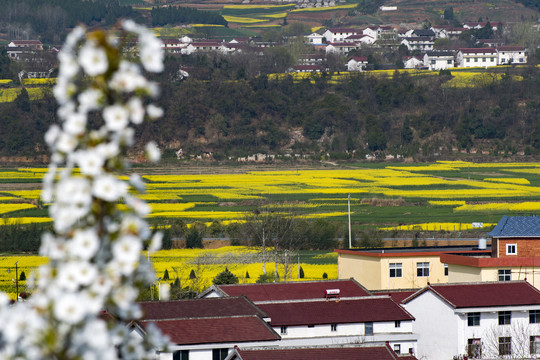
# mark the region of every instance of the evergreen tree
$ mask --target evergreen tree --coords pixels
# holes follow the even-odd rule
[[[22,271],[19,278],[19,281],[26,281],[26,276],[24,271]]]
[[[304,276],[304,271],[302,267],[300,266],[299,274],[299,278],[303,279],[305,275]]]
[[[230,272],[227,267],[225,270],[220,273],[213,279],[213,283],[217,285],[228,284],[237,284],[239,281],[238,277],[231,272]]]
[[[169,280],[169,274],[167,269],[166,269],[163,276],[162,280]]]

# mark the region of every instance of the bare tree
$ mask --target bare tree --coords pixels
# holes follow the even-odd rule
[[[534,347],[537,345],[531,345],[531,335],[540,334],[540,327],[537,325],[533,325],[523,321],[514,321],[509,325],[493,325],[487,330],[482,338],[481,349],[481,358],[498,359],[531,359],[531,351],[536,351],[530,347]]]

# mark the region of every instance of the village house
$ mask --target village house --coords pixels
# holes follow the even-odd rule
[[[416,360],[415,355],[405,354],[398,354],[391,348],[389,344],[380,345],[366,344],[356,344],[340,346],[316,346],[307,348],[303,347],[274,348],[260,349],[249,349],[235,348],[231,354],[225,360],[273,360],[277,359],[284,360],[296,360],[300,359],[319,360],[326,360],[330,359],[337,360],[364,360],[368,359],[387,360]]]
[[[322,35],[324,40],[329,43],[337,43],[342,42],[348,37],[354,35],[362,34],[362,29],[344,28],[328,28]]]
[[[498,62],[500,65],[515,64],[527,64],[527,52],[525,48],[521,46],[499,46],[496,48],[498,56]]]
[[[368,63],[368,58],[364,56],[353,56],[348,59],[346,65],[347,71],[362,71],[366,70]]]
[[[431,70],[442,70],[454,67],[455,66],[454,59],[454,54],[449,51],[428,51],[424,56],[424,64]]]
[[[416,69],[425,67],[425,65],[422,57],[418,56],[403,56],[402,59],[403,64],[405,69]]]
[[[363,34],[359,34],[357,35],[352,35],[346,38],[343,42],[352,43],[356,44],[358,46],[366,45],[370,45],[374,43],[375,39],[368,35]]]
[[[424,288],[403,300],[403,305],[415,317],[414,330],[419,336],[417,357],[433,360],[474,358],[479,359],[512,358],[537,358],[540,353],[540,292],[525,281],[509,282],[429,284]]]
[[[496,49],[492,48],[461,48],[458,52],[456,57],[456,61],[459,67],[489,67],[498,65],[498,55]]]
[[[495,228],[486,235],[492,238],[492,244],[490,253],[478,254],[448,253],[441,255],[441,262],[448,264],[449,270],[448,282],[470,282],[495,281],[526,280],[536,287],[540,289],[540,276],[537,269],[540,263],[540,216],[503,216]]]
[[[434,44],[434,37],[415,36],[417,37],[409,37],[401,39],[401,44],[405,45],[409,51],[413,51],[417,50],[423,52],[433,50]]]
[[[316,32],[315,32],[306,36],[306,39],[307,37],[309,43],[313,45],[314,44],[322,44],[324,36],[323,35]]]
[[[365,343],[383,344],[387,341],[397,354],[403,352],[414,354],[416,350],[417,335],[413,333],[413,324],[414,318],[388,295],[377,296],[349,297],[257,302],[257,306],[268,315],[270,325],[281,337],[280,343],[284,346],[302,346]]]
[[[328,44],[325,49],[327,54],[330,53],[334,53],[344,55],[348,54],[351,51],[356,49],[357,47],[358,46],[354,43],[342,42],[338,43],[334,42],[335,43],[328,43]]]
[[[279,341],[280,337],[269,325],[267,315],[245,297],[229,297],[223,298],[146,302],[140,303],[143,313],[142,320],[133,322],[129,326],[134,336],[143,336],[149,326],[156,326],[164,335],[168,336],[173,344],[170,352],[159,354],[159,359],[168,360],[206,360],[224,360],[237,344],[246,347],[260,347]]]
[[[488,246],[474,246],[469,246],[400,247],[368,249],[339,249],[334,251],[338,253],[338,278],[353,278],[370,290],[409,289],[420,288],[426,286],[428,282],[433,283],[448,283],[449,267],[441,259],[441,254],[452,253],[459,253],[475,255],[488,255],[491,251]]]
[[[354,279],[347,279],[343,280],[311,281],[306,281],[283,283],[240,284],[220,285],[212,285],[198,296],[203,298],[220,297],[232,297],[245,296],[255,304],[261,301],[295,300],[304,299],[319,299],[328,297],[327,290],[331,289],[334,294],[330,294],[334,297],[358,297],[371,295],[370,292]]]

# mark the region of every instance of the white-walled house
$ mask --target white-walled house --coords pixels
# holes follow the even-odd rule
[[[316,32],[315,32],[306,36],[307,39],[310,44],[322,44],[323,42],[323,35]]]
[[[455,67],[454,53],[447,51],[429,51],[424,56],[424,64],[431,70],[442,70]]]
[[[498,62],[500,65],[515,64],[527,64],[527,52],[525,48],[521,46],[500,46],[496,48],[498,56]]]
[[[459,67],[489,67],[498,65],[498,56],[497,51],[493,48],[460,48],[456,56],[456,61]]]
[[[412,69],[421,68],[425,66],[424,62],[422,58],[418,56],[404,56],[402,59],[403,64],[405,69]]]
[[[419,50],[423,52],[433,50],[434,44],[434,37],[416,36],[418,37],[409,37],[401,39],[401,44],[405,45],[409,51]]]
[[[416,343],[417,335],[413,333],[413,325],[414,317],[406,311],[389,296],[368,296],[363,297],[332,299],[314,299],[266,302],[258,302],[257,306],[270,317],[270,325],[281,337],[280,343],[284,346],[305,346],[362,343],[383,343],[388,342],[395,352],[416,353]]]
[[[456,284],[430,284],[402,301],[404,307],[415,317],[414,332],[419,335],[417,357],[433,360],[451,359],[458,356],[473,358],[540,358],[540,291],[525,281],[515,282],[466,283]]]
[[[352,35],[355,35],[362,34],[362,30],[358,29],[348,28],[328,28],[322,35],[323,39],[326,39],[326,42],[332,43],[335,42],[342,42],[348,37]]]
[[[368,64],[368,58],[364,56],[353,56],[348,59],[346,65],[347,71],[364,71],[366,68]]]

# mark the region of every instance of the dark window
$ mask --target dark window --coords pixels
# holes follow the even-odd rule
[[[401,321],[400,320],[396,320],[395,323],[395,328],[400,328],[401,324]]]
[[[530,323],[540,323],[540,310],[530,310],[529,313],[529,317]]]
[[[511,355],[512,351],[511,346],[511,337],[499,337],[499,355]]]
[[[540,336],[530,336],[530,353],[531,355],[536,354],[540,354]]]
[[[337,324],[331,324],[331,331],[333,332],[337,331]]]
[[[509,255],[516,255],[517,253],[517,245],[515,244],[506,244],[506,254]]]
[[[429,262],[417,262],[417,276],[420,277],[428,277],[429,275]]]
[[[480,358],[481,356],[481,340],[479,339],[468,339],[467,349],[467,353],[469,357],[474,358]]]
[[[400,344],[394,344],[393,349],[394,347],[394,352],[395,350],[396,354],[400,354],[401,352],[401,348]]]
[[[511,269],[501,269],[499,270],[498,271],[498,280],[501,281],[510,281],[511,279]]]
[[[402,276],[402,263],[390,263],[389,266],[389,274],[390,278],[401,278]]]
[[[500,311],[498,314],[498,319],[499,325],[509,325],[511,322],[511,311]]]
[[[212,359],[215,360],[223,360],[227,357],[228,353],[228,349],[227,348],[224,348],[220,349],[213,349],[212,352]]]
[[[373,335],[373,322],[366,322],[365,325],[365,334],[366,336],[370,336]]]
[[[444,276],[448,276],[449,271],[448,264],[444,264]]]
[[[308,328],[313,328],[316,326],[314,325],[308,325]]]
[[[480,324],[480,313],[478,312],[474,312],[472,313],[468,313],[467,316],[468,326],[479,326]]]
[[[283,334],[287,334],[287,326],[282,326],[281,329],[280,333]]]
[[[173,360],[189,360],[189,350],[179,350],[181,351],[177,351],[173,352]]]

